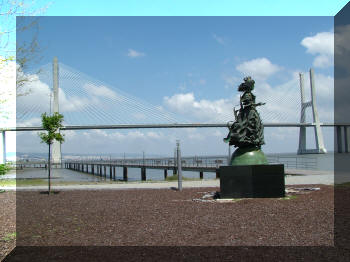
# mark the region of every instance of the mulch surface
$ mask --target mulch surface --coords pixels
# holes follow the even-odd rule
[[[0,194],[0,261],[4,258],[6,254],[10,252],[16,245],[15,237],[13,235],[16,231],[16,194],[13,192],[4,192]]]
[[[17,192],[17,247],[5,261],[110,261],[119,259],[125,261],[199,261],[294,261],[298,258],[307,258],[320,261],[337,258],[336,262],[347,258],[346,247],[344,243],[340,252],[333,247],[335,233],[344,242],[349,234],[338,232],[334,226],[334,186],[319,185],[320,190],[300,193],[294,193],[297,198],[285,199],[244,199],[233,202],[193,201],[200,199],[210,192],[218,191],[220,188],[197,188],[185,189],[181,192],[168,189],[149,190],[145,189],[139,190],[62,191],[54,195],[47,195],[36,192]],[[348,187],[342,197],[345,202],[349,203],[350,191]],[[11,199],[15,193],[2,193],[0,197],[5,196]],[[341,223],[346,224],[345,218]],[[293,188],[306,186],[300,185]]]

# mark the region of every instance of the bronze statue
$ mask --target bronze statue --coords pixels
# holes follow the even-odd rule
[[[257,162],[260,163],[267,163],[266,158],[260,149],[264,142],[263,125],[259,114],[255,108],[262,105],[266,103],[255,103],[256,96],[252,92],[255,82],[250,76],[244,78],[244,82],[239,85],[238,90],[243,93],[240,97],[240,110],[233,109],[235,118],[234,122],[229,123],[229,132],[226,138],[223,141],[241,149],[232,154],[231,165],[235,157],[241,156],[243,154],[249,152],[260,151],[256,152],[260,156]],[[240,163],[245,164],[254,163],[254,160],[250,161],[243,161],[239,160],[236,164]]]

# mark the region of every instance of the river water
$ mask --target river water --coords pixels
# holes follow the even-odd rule
[[[285,154],[267,154],[267,157],[270,163],[281,163],[285,165],[285,169],[306,169],[311,170],[334,171],[334,153],[318,154],[311,154],[303,155],[289,154]],[[107,176],[106,178],[66,169],[52,169],[52,178],[61,181],[98,181],[109,180],[109,168],[106,168]],[[17,178],[47,178],[47,170],[38,168],[30,168],[17,171]],[[147,169],[146,172],[147,180],[164,180],[164,171],[161,169]],[[141,181],[141,172],[140,168],[128,168],[128,181]],[[199,172],[183,171],[183,176],[189,178],[199,178]],[[120,167],[116,167],[116,179],[123,180],[123,169]],[[211,172],[204,172],[204,179],[215,179],[215,173]],[[168,170],[168,176],[172,176],[172,170]]]

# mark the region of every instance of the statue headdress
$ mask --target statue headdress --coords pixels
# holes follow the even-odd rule
[[[252,91],[254,88],[255,81],[249,76],[244,78],[244,83],[241,83],[238,88],[238,91]]]

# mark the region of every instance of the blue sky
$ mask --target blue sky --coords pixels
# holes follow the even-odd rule
[[[155,0],[131,0],[127,1],[117,0],[113,1],[105,0],[95,1],[77,0],[73,1],[67,0],[53,1],[46,15],[69,15],[94,16],[99,15],[140,16],[165,15],[180,16],[248,16],[294,15],[313,16],[317,15],[328,16],[333,16],[349,1],[343,0],[334,1],[324,0],[310,0],[306,1],[302,0],[287,1],[281,0],[267,0],[263,1],[255,0],[248,0],[244,1],[238,0],[221,0],[220,3],[209,0],[194,0],[190,1],[182,0],[173,1]]]
[[[192,90],[201,98],[218,98],[232,95],[232,89],[223,89],[218,93],[216,88],[225,86],[225,75],[242,77],[234,71],[234,67],[244,61],[262,57],[268,58],[272,63],[285,66],[287,61],[288,69],[295,70],[307,70],[312,63],[314,56],[306,53],[305,47],[300,44],[303,38],[314,35],[319,32],[331,31],[333,27],[333,17],[183,17],[42,17],[39,21],[39,44],[44,50],[41,64],[45,64],[52,61],[52,56],[57,56],[61,62],[100,80],[117,87],[126,90],[133,95],[140,96],[153,103],[157,103],[173,89],[179,88]],[[270,80],[275,84],[283,80],[283,74]],[[131,49],[142,55],[133,57],[127,56]],[[331,73],[331,68],[321,68],[321,72]],[[21,41],[23,37],[19,36],[16,41]]]
[[[267,106],[261,109],[263,122],[297,122],[299,118],[299,89],[297,72],[307,72],[311,67],[315,67],[320,93],[318,102],[321,114],[321,121],[332,122],[332,82],[333,76],[332,43],[327,43],[333,35],[333,17],[327,17],[40,17],[39,22],[39,46],[43,47],[41,64],[49,64],[56,55],[60,62],[105,83],[104,90],[116,93],[120,90],[185,118],[190,122],[226,122],[233,119],[231,108],[239,102],[237,87],[245,75],[251,75],[256,81],[256,91],[259,101],[267,102]],[[266,141],[286,140],[291,141],[288,147],[273,146],[269,145],[270,151],[293,151],[297,143],[297,130],[285,132],[284,130],[266,130]],[[186,140],[201,137],[205,140],[210,140],[211,132],[207,131],[189,131],[176,131],[172,136]],[[102,131],[92,136],[85,133],[89,141],[100,136],[106,140],[114,138],[116,133],[120,139],[127,140],[128,134],[123,131]],[[163,139],[167,143],[168,131],[157,130],[150,134],[149,140]],[[225,129],[216,133],[214,144],[218,144],[225,135]],[[18,44],[31,38],[31,33],[16,36]],[[79,104],[65,90],[68,104]],[[79,118],[85,118],[93,112],[86,109],[80,113]],[[143,119],[134,119],[131,123],[143,123],[151,118],[146,115]],[[148,132],[140,130],[139,139],[146,139]],[[223,152],[223,144],[216,148],[215,153]],[[123,114],[119,111],[110,111],[110,115]],[[68,85],[62,81],[62,90],[68,89]],[[124,124],[123,120],[117,123],[112,121],[104,124]],[[328,147],[332,142],[329,133],[327,137]],[[106,113],[108,109],[99,108],[98,111]],[[137,150],[137,147],[128,146],[128,150]],[[188,151],[195,152],[195,144]],[[67,106],[62,104],[62,114]],[[66,121],[71,110],[66,111]],[[100,88],[92,87],[95,93]],[[220,110],[226,113],[220,117]],[[76,100],[84,101],[82,96]],[[36,86],[31,90],[39,90]],[[141,143],[135,141],[135,146]],[[155,146],[153,152],[158,151]],[[286,104],[281,103],[283,98]],[[142,110],[137,114],[143,114]],[[155,141],[155,145],[161,145]],[[87,90],[86,86],[81,89]]]
[[[328,1],[295,1],[286,5],[286,1],[272,1],[262,3],[258,1],[224,1],[219,5],[201,1],[194,1],[190,3],[178,1],[176,6],[162,1],[137,1],[137,5],[130,2],[118,1],[108,2],[52,1],[40,21],[39,43],[43,48],[41,65],[51,62],[53,56],[57,56],[59,61],[105,83],[110,89],[117,88],[150,103],[198,122],[215,120],[212,116],[215,108],[225,107],[231,109],[237,99],[236,88],[246,74],[256,74],[256,91],[264,101],[270,98],[263,95],[273,96],[274,91],[282,93],[297,87],[297,72],[306,72],[310,67],[314,67],[321,87],[319,106],[324,106],[326,121],[331,120],[332,99],[329,95],[332,91],[333,74],[332,57],[329,46],[317,46],[317,41],[328,39],[333,30],[333,17],[347,1],[332,3]],[[221,130],[214,139],[209,138],[217,131],[209,130],[202,134],[205,140],[187,143],[192,137],[198,135],[192,131],[178,131],[173,137],[180,136],[188,146],[185,150],[188,155],[200,150],[204,154],[227,152],[226,146],[221,145],[222,135],[226,135],[226,130]],[[125,143],[121,150],[133,152],[140,150],[140,146],[148,151],[166,153],[159,148],[173,147],[173,140],[167,141],[170,135],[156,131],[152,134],[139,130],[131,133],[135,138],[133,144]],[[297,140],[297,130],[292,131],[269,130],[266,134],[268,142],[264,149],[269,152],[278,152],[295,151]],[[113,135],[119,137],[119,147],[129,134],[124,132],[116,134],[97,132],[91,136],[97,139],[90,146],[111,151],[113,146],[101,141],[102,137]],[[141,15],[190,15],[194,16],[211,15],[251,15],[246,17],[137,17]],[[77,138],[85,135],[67,134],[66,152],[73,152],[81,142]],[[67,17],[85,15],[136,15],[136,17]],[[140,138],[154,138],[158,136],[159,140],[143,146]],[[271,15],[307,15],[295,17],[268,17]],[[333,147],[332,134],[328,134],[328,147]],[[25,40],[29,34],[17,35],[17,41]],[[24,149],[33,148],[33,144],[20,143]],[[208,120],[203,113],[199,114],[195,109],[208,113]],[[36,134],[33,134],[33,143],[37,143]],[[284,112],[289,116],[292,107]],[[253,17],[259,14],[266,17]],[[74,141],[70,137],[76,137]]]

